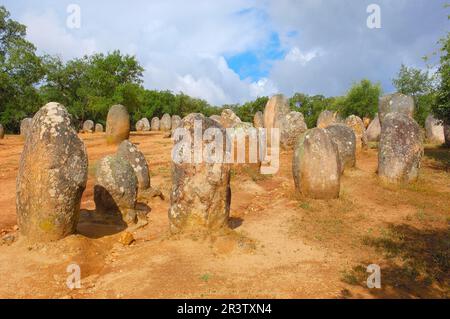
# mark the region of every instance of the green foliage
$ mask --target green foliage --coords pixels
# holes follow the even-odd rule
[[[110,106],[117,103],[124,104],[132,114],[138,109],[143,100],[141,83],[143,69],[134,57],[121,54],[118,50],[106,55],[102,54],[96,54],[78,59],[71,60],[65,63],[56,57],[44,56],[44,62],[46,73],[46,83],[41,88],[41,93],[44,101],[57,101],[65,105],[72,114],[81,122],[87,119],[91,119],[97,122],[104,122]]]
[[[347,94],[343,99],[339,101],[342,106],[340,109],[337,109],[342,115],[346,117],[350,115],[356,115],[362,118],[367,117],[373,118],[377,112],[378,108],[378,102],[382,91],[379,83],[375,84],[365,78],[358,83],[355,83],[350,89]]]
[[[429,75],[428,71],[424,71],[412,67],[408,68],[408,67],[402,64],[399,72],[397,78],[393,79],[393,84],[398,92],[415,97],[425,94],[429,93],[432,89],[432,80]]]
[[[33,45],[25,39],[26,31],[25,26],[9,18],[10,14],[3,6],[0,6],[0,121],[5,127],[7,131],[18,131],[20,120],[33,114],[38,108],[41,103],[37,88],[36,87],[43,78],[44,72],[40,58],[35,53],[36,49]]]
[[[432,109],[436,102],[436,92],[432,92],[423,95],[419,95],[416,99],[416,107],[414,117],[418,124],[422,126],[423,128],[425,125],[425,121],[427,117],[432,111]]]
[[[318,118],[321,112],[326,109],[331,109],[334,98],[327,98],[322,95],[311,96],[301,93],[295,93],[290,99],[290,105],[293,110],[298,111],[303,113],[308,128],[315,127]]]
[[[343,116],[347,116],[353,114],[362,117],[369,116],[373,118],[378,109],[378,100],[381,93],[381,88],[379,84],[373,84],[368,80],[362,80],[351,87],[346,96],[330,97],[327,98],[322,95],[311,96],[300,93],[295,93],[290,99],[290,105],[292,109],[302,112],[305,118],[305,122],[309,128],[315,127],[319,116],[322,111],[327,110],[336,111]]]
[[[252,101],[246,103],[241,106],[238,105],[228,106],[228,108],[231,108],[242,121],[247,122],[253,123],[253,119],[255,114],[259,111],[263,112],[266,105],[269,99],[268,97],[258,97],[256,100]],[[227,107],[223,106],[222,109],[227,108]]]
[[[442,45],[441,49],[442,53],[440,61],[440,66],[438,72],[441,80],[439,85],[437,89],[436,98],[436,103],[432,107],[433,112],[437,118],[441,120],[445,123],[450,125],[450,33],[448,33],[446,38],[441,41]]]
[[[424,71],[411,67],[409,68],[402,64],[397,77],[392,81],[398,92],[414,97],[416,107],[414,117],[419,124],[423,126],[428,115],[429,114],[436,99],[436,94],[435,94],[433,77],[430,76],[428,71]]]

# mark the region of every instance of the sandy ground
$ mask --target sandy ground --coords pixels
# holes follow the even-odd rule
[[[357,168],[344,172],[340,200],[323,201],[303,199],[295,195],[291,167],[292,152],[282,152],[280,172],[273,176],[262,176],[252,167],[234,167],[232,177],[232,206],[229,232],[207,237],[173,237],[169,235],[167,214],[171,184],[170,167],[171,140],[163,138],[161,133],[133,134],[130,138],[144,153],[150,165],[152,184],[166,194],[166,199],[154,198],[146,204],[151,208],[148,226],[132,232],[136,240],[130,247],[118,242],[124,230],[104,223],[94,221],[93,178],[96,162],[103,156],[115,152],[115,147],[106,147],[103,134],[80,135],[87,145],[90,164],[88,185],[82,200],[83,212],[77,234],[55,243],[45,245],[25,243],[20,239],[13,243],[5,241],[0,246],[0,298],[432,298],[449,298],[449,291],[450,151],[433,147],[427,148],[419,181],[413,185],[398,187],[380,185],[376,175],[377,159],[376,148],[358,154]],[[0,142],[0,237],[17,235],[15,208],[15,181],[23,143],[19,136],[8,136]],[[70,290],[66,285],[67,267],[75,262],[81,267],[81,289]],[[369,289],[366,284],[368,264],[378,264],[381,268],[381,289]]]

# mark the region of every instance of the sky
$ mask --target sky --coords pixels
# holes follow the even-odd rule
[[[436,64],[437,58],[432,55],[439,49],[438,40],[450,31],[449,10],[443,6],[450,1],[432,0],[280,0],[273,1],[239,0],[165,0],[161,1],[121,0],[110,1],[102,0],[2,0],[3,4],[15,19],[27,26],[27,38],[36,45],[39,53],[57,54],[66,60],[97,52],[106,52],[118,49],[123,53],[135,55],[145,69],[144,86],[149,89],[170,90],[205,99],[213,105],[243,103],[261,96],[282,93],[289,96],[296,92],[329,96],[343,95],[352,84],[364,78],[380,83],[385,93],[393,92],[392,80],[402,64],[419,68],[426,68],[423,56],[431,56],[430,64]],[[374,11],[366,11],[370,4],[376,4],[380,10],[380,28],[368,28],[367,21]],[[79,21],[73,7],[74,3],[79,9]]]

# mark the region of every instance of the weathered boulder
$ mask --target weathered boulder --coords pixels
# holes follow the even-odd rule
[[[442,123],[441,123],[437,120],[430,113],[426,119],[425,123],[426,135],[428,141],[432,143],[441,144],[445,143],[444,127]]]
[[[171,125],[171,129],[165,133],[164,137],[167,138],[169,138],[173,136],[175,130],[180,127],[181,123],[182,120],[180,116],[176,115],[174,115],[172,116]]]
[[[364,117],[362,120],[364,124],[365,129],[367,130],[367,129],[371,122],[371,119],[368,117]]]
[[[138,133],[138,131],[142,131],[142,124],[141,120],[138,120],[135,125],[135,129]]]
[[[30,129],[32,123],[32,119],[30,118],[26,118],[22,120],[20,124],[20,136],[25,139],[26,139],[27,136]]]
[[[132,143],[128,140],[124,140],[120,145],[117,152],[118,156],[126,160],[132,167],[134,171],[138,181],[138,190],[141,191],[146,190],[150,188],[150,174],[148,164],[143,153],[138,149],[136,145]]]
[[[235,136],[237,134],[243,134],[244,136],[248,136],[249,133],[253,126],[251,123],[247,122],[240,122],[238,123],[237,123],[232,126],[232,130],[228,130],[227,132],[231,132],[231,137]]]
[[[278,126],[280,130],[280,142],[283,148],[293,148],[298,137],[307,130],[307,126],[304,120],[304,117],[302,113],[294,111],[292,111],[286,114],[280,114],[278,118]]]
[[[137,222],[137,215],[136,206],[138,186],[138,181],[133,168],[127,160],[119,156],[110,155],[101,159],[97,164],[94,191],[94,199],[97,213],[113,215],[120,213],[124,221],[128,224],[132,224]]]
[[[215,121],[221,125],[222,125],[221,122],[221,116],[217,115],[211,115],[209,118]]]
[[[367,148],[368,142],[365,127],[363,121],[359,117],[354,115],[350,115],[345,121],[345,125],[349,127],[354,131],[356,139],[356,150],[359,151],[363,149]]]
[[[450,147],[450,125],[448,124],[444,124],[444,133],[445,141],[445,145]]]
[[[130,117],[128,112],[125,106],[121,105],[115,105],[110,108],[107,116],[106,129],[106,139],[108,144],[119,144],[123,141],[129,139],[130,129]]]
[[[230,185],[230,165],[220,161],[204,161],[200,163],[194,160],[194,125],[201,123],[202,134],[210,128],[220,131],[222,136],[223,149],[214,150],[219,154],[225,151],[225,130],[215,121],[198,113],[186,116],[182,121],[181,125],[191,137],[191,142],[175,140],[174,153],[178,154],[182,149],[189,158],[182,157],[172,162],[172,182],[171,205],[169,211],[170,228],[173,233],[208,230],[213,231],[227,226],[230,209],[231,192]],[[204,150],[213,145],[214,139],[209,139],[203,143]],[[181,149],[178,145],[184,145]]]
[[[179,127],[180,127],[181,123],[182,120],[180,116],[176,115],[174,115],[172,116],[172,120],[171,129],[172,131]]]
[[[263,128],[264,126],[264,117],[262,112],[260,111],[259,111],[255,113],[254,117],[253,124],[255,128]]]
[[[241,119],[230,109],[224,109],[221,114],[221,118],[220,122],[224,129],[225,128],[231,128],[236,124],[241,122]]]
[[[346,169],[355,167],[356,161],[356,137],[354,131],[349,127],[345,125],[340,123],[336,123],[329,126],[325,129],[329,132],[332,139],[335,143],[337,147],[338,151],[339,158],[341,166],[341,174]]]
[[[264,111],[263,117],[263,121],[265,130],[266,140],[266,145],[269,150],[276,145],[272,145],[273,139],[276,135],[271,134],[275,131],[279,130],[278,131],[281,135],[279,123],[279,119],[290,112],[289,104],[288,100],[282,94],[278,94],[271,97],[266,104]]]
[[[372,120],[368,127],[366,131],[367,139],[370,142],[378,142],[380,138],[381,130],[381,125],[380,123],[378,114],[376,114],[375,118]]]
[[[94,129],[94,122],[91,120],[87,120],[83,123],[83,127],[82,129],[84,133],[92,133]]]
[[[166,113],[166,114],[163,115],[160,122],[160,130],[163,131],[170,131],[171,129],[172,120],[170,115]]]
[[[0,124],[0,139],[3,139],[4,138],[5,132],[4,128],[2,124]]]
[[[384,118],[387,114],[392,112],[401,113],[405,114],[413,118],[415,107],[414,99],[412,97],[399,93],[392,94],[386,95],[379,99],[378,113],[381,126],[383,125]]]
[[[334,112],[329,110],[325,110],[320,113],[320,114],[318,118],[316,126],[319,128],[325,128],[332,124],[341,123],[342,121],[337,112]]]
[[[327,199],[338,198],[340,190],[341,167],[338,148],[336,144],[333,140],[329,131],[319,128],[313,128],[302,134],[298,140],[294,150],[294,155],[292,167],[296,191],[306,197],[316,199]]]
[[[271,97],[267,103],[264,112],[263,117],[264,127],[268,129],[273,128],[279,128],[278,124],[278,120],[280,116],[288,114],[290,112],[289,103],[287,99],[281,94],[279,94]]]
[[[160,119],[158,117],[154,117],[153,119],[152,117],[151,124],[151,131],[159,131],[160,129]]]
[[[104,129],[102,124],[98,123],[95,125],[95,132],[98,133],[103,133]]]
[[[137,121],[136,125],[136,131],[141,132],[146,131],[150,131],[151,127],[149,120],[146,118],[142,118],[141,120]]]
[[[419,125],[409,116],[403,113],[397,113],[389,113],[384,117],[384,121],[382,125],[380,142],[379,146],[378,163],[378,175],[383,181],[393,183],[406,183],[416,181],[418,177],[421,159],[423,154],[423,144]]]
[[[86,186],[88,173],[88,161],[85,147],[71,123],[70,117],[65,107],[60,104],[52,102],[44,106],[36,113],[28,130],[28,134],[20,160],[16,189],[16,209],[19,228],[22,235],[30,240],[42,242],[58,240],[75,232],[79,216],[81,198]]]

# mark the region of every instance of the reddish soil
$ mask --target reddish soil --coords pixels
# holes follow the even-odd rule
[[[87,146],[90,164],[88,185],[82,200],[83,217],[80,222],[77,234],[55,243],[43,245],[26,243],[19,239],[13,243],[0,243],[0,298],[417,298],[450,298],[449,271],[450,241],[449,231],[450,211],[450,151],[433,147],[427,148],[419,181],[411,185],[399,187],[381,185],[376,176],[377,150],[372,148],[357,155],[357,168],[344,172],[340,199],[327,201],[309,200],[295,196],[291,167],[292,152],[282,152],[280,172],[273,176],[262,176],[252,167],[235,167],[232,178],[232,206],[229,232],[205,237],[174,237],[169,235],[167,215],[171,185],[170,166],[171,139],[164,139],[162,133],[132,134],[131,139],[144,153],[150,165],[153,186],[160,189],[166,196],[165,201],[155,197],[147,204],[151,207],[148,226],[132,232],[136,241],[127,247],[118,242],[124,230],[101,222],[94,222],[85,216],[94,216],[93,177],[96,162],[103,156],[115,152],[115,148],[106,146],[103,134],[81,134]],[[17,235],[15,209],[15,181],[23,142],[19,136],[7,136],[0,144],[0,236]],[[80,289],[71,290],[66,286],[67,266],[73,263],[80,264],[82,280]],[[381,289],[369,289],[366,284],[368,264],[378,264],[381,268]]]

